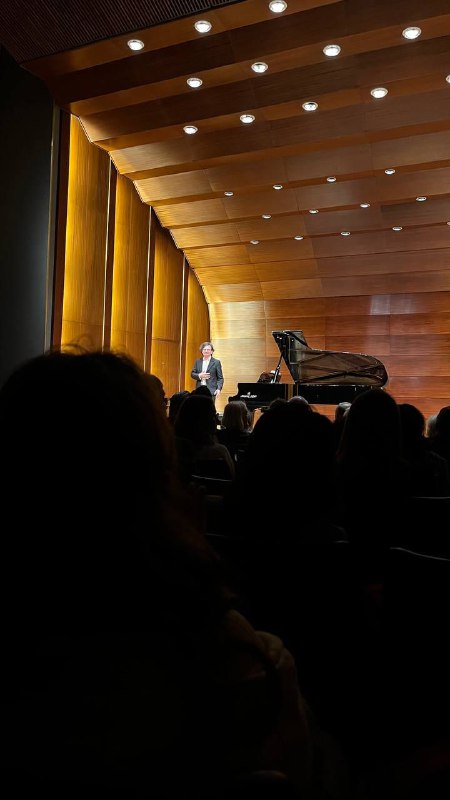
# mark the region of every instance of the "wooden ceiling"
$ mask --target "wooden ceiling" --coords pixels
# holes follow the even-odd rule
[[[243,0],[131,34],[144,42],[144,50],[131,53],[127,46],[129,33],[25,62],[24,66],[47,83],[58,104],[79,117],[89,139],[108,152],[119,172],[132,180],[142,200],[152,206],[194,268],[210,303],[256,302],[328,297],[391,295],[412,291],[433,292],[450,291],[450,82],[450,0],[288,0],[285,12],[273,15],[266,0]],[[422,28],[418,40],[408,41],[401,32],[410,25]],[[193,22],[205,18],[213,25],[210,33],[198,34]],[[339,44],[340,54],[332,59],[323,54],[325,44]],[[257,75],[250,67],[256,60],[267,63],[268,71]],[[385,87],[389,93],[382,100],[371,97],[373,87]],[[185,81],[192,76],[202,78],[202,87],[192,90]],[[319,103],[316,112],[305,112],[301,104],[311,100]],[[239,119],[244,112],[255,115],[254,124],[244,125]],[[198,133],[186,135],[184,125],[196,125]]]

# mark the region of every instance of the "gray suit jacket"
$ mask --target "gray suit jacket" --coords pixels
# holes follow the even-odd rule
[[[210,373],[210,377],[206,382],[206,384],[213,396],[217,389],[221,390],[223,386],[224,381],[221,364],[220,360],[211,357],[208,368],[208,372]],[[196,360],[193,368],[191,372],[191,376],[196,382],[196,388],[201,385],[201,381],[199,377],[199,373],[202,372],[203,358],[201,358]]]

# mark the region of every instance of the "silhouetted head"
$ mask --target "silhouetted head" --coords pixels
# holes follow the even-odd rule
[[[249,425],[248,416],[248,410],[246,404],[242,401],[234,401],[227,403],[224,409],[222,419],[222,425],[225,429],[238,431],[242,432],[248,430]]]
[[[424,434],[425,428],[425,419],[421,411],[414,405],[406,403],[403,403],[398,405],[399,412],[401,421],[402,437],[405,444],[417,442],[421,440]]]
[[[10,480],[17,480],[26,492],[34,491],[34,487],[46,487],[48,493],[66,493],[69,501],[78,493],[80,503],[86,491],[111,491],[113,496],[115,485],[123,493],[129,493],[128,501],[144,492],[157,493],[173,463],[173,444],[165,421],[164,393],[161,382],[154,376],[145,375],[130,359],[110,353],[87,353],[55,352],[32,360],[21,367],[11,376],[0,393],[0,423],[3,455],[10,467]]]
[[[400,457],[401,443],[400,417],[396,401],[391,395],[382,389],[371,389],[357,396],[353,401],[347,413],[345,425],[339,448],[338,457],[357,461],[361,458],[365,460],[375,459],[382,460],[388,460]]]
[[[342,401],[336,406],[335,411],[335,421],[338,422],[342,421],[345,417],[349,409],[350,409],[351,403],[347,401]]]
[[[180,407],[184,401],[190,394],[190,392],[186,390],[174,393],[170,398],[169,405],[169,410],[168,417],[171,423],[174,424],[177,415]]]
[[[209,443],[214,439],[217,428],[217,417],[213,399],[208,389],[208,396],[193,391],[180,407],[175,424],[175,432],[178,437],[190,440],[199,445]]]
[[[441,408],[437,416],[436,421],[435,434],[441,439],[450,440],[450,405],[445,407]]]
[[[211,598],[218,595],[212,588],[216,578],[208,572],[209,555],[198,557],[204,545],[197,539],[177,484],[175,465],[175,440],[167,419],[158,382],[147,377],[130,359],[107,353],[54,353],[36,358],[19,368],[9,379],[0,393],[0,436],[5,474],[2,514],[9,520],[10,535],[4,539],[3,552],[3,592],[8,581],[13,582],[8,591],[16,611],[21,603],[26,606],[26,624],[32,626],[37,617],[43,625],[148,626],[150,609],[154,619],[183,616],[192,600],[196,609],[203,591]]]
[[[209,389],[206,385],[198,385],[191,393],[191,395],[200,395],[211,398],[212,397],[211,393]]]

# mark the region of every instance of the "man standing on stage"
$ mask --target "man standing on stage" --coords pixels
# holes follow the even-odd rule
[[[220,394],[224,381],[222,370],[221,362],[213,357],[214,347],[210,342],[203,342],[199,348],[202,354],[202,358],[197,359],[191,372],[191,376],[196,382],[196,388],[202,385],[207,386],[215,402],[216,398]]]

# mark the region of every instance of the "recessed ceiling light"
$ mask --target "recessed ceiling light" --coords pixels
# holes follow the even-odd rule
[[[286,10],[287,6],[287,2],[284,1],[286,0],[271,0],[271,2],[269,2],[269,9],[274,13],[281,13]]]
[[[189,135],[193,135],[193,134],[197,133],[198,129],[196,126],[192,125],[187,125],[183,127],[184,132]]]
[[[449,226],[450,226],[450,222],[449,220],[446,224]]]
[[[323,49],[323,53],[328,57],[336,57],[341,52],[341,48],[339,45],[335,44],[328,44],[330,45],[326,45]]]
[[[344,236],[350,236],[351,234],[351,232],[349,231],[341,231],[341,235]]]
[[[396,232],[398,232],[402,230],[403,229],[402,226],[393,226],[392,230]]]
[[[244,124],[248,124],[246,125],[253,123],[255,120],[255,116],[251,114],[245,113],[240,116],[240,121]]]
[[[377,99],[385,97],[388,93],[387,89],[383,87],[377,87],[373,89],[370,92],[373,97]]]
[[[129,49],[135,51],[139,51],[143,49],[145,45],[143,41],[138,39],[129,39],[127,43]]]
[[[449,84],[450,83],[450,74],[446,76],[446,80]]]
[[[418,196],[417,198],[416,196],[416,201],[419,202],[423,202],[427,200],[427,197],[425,196]]]
[[[279,184],[274,184],[272,189],[279,190],[283,189],[283,185]]]
[[[251,69],[256,73],[260,74],[265,72],[269,69],[267,63],[263,62],[256,62],[251,65]]]
[[[252,240],[251,239],[250,244],[255,245],[259,244],[259,240]]]
[[[389,169],[385,169],[385,174],[388,175],[392,175],[394,174],[396,170],[393,168],[387,168]]]
[[[336,180],[337,180],[335,176],[330,176],[326,178],[327,182],[332,183],[336,182]]]
[[[296,235],[295,237],[294,235],[294,239],[298,241],[303,240],[304,237],[300,235]],[[449,222],[448,224],[450,224]]]
[[[271,215],[269,214],[262,214],[262,218],[266,220],[271,219]]]
[[[317,209],[310,209],[309,212],[311,214],[315,214],[319,213],[319,210]]]
[[[225,191],[224,194],[226,197],[232,197],[234,194],[234,192],[232,191]]]
[[[364,209],[365,209],[370,207],[370,203],[364,202],[362,203],[360,203],[360,207]]]
[[[409,40],[413,40],[417,38],[421,35],[421,28],[416,26],[412,26],[405,28],[402,32],[402,36],[407,39]]]
[[[194,23],[194,26],[198,33],[206,33],[210,31],[212,27],[212,25],[209,21],[205,20],[199,20]]]
[[[314,101],[307,101],[302,104],[302,107],[305,111],[310,112],[316,111],[318,107],[318,103]]]
[[[198,88],[201,86],[203,82],[201,78],[195,77],[191,77],[187,79],[187,84],[192,88]]]

